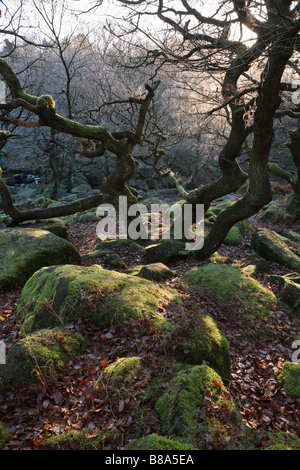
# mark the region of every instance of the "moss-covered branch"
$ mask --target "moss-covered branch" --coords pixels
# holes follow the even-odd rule
[[[153,86],[145,85],[147,92],[146,96],[140,103],[140,108],[135,131],[127,130],[111,133],[106,127],[99,125],[95,126],[83,124],[74,120],[61,116],[56,112],[54,99],[49,95],[44,95],[37,97],[24,93],[18,78],[14,71],[5,60],[0,59],[0,72],[9,87],[12,98],[11,102],[0,104],[0,108],[9,111],[19,108],[23,108],[38,116],[38,125],[79,138],[83,139],[85,143],[81,155],[89,158],[93,158],[103,155],[106,150],[116,155],[116,167],[101,187],[101,191],[113,202],[118,195],[126,194],[135,202],[136,198],[126,183],[136,173],[136,163],[132,155],[135,145],[141,142],[147,112],[159,82]],[[103,195],[95,196],[66,205],[53,208],[39,209],[23,212],[19,211],[14,205],[9,189],[1,177],[0,186],[0,194],[2,198],[5,212],[13,219],[13,223],[18,223],[25,220],[47,218],[67,215],[94,207],[103,202]],[[7,139],[6,134],[1,134],[2,139]],[[93,143],[93,148],[90,148],[89,142]]]

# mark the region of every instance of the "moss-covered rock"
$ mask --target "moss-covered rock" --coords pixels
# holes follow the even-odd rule
[[[66,222],[59,218],[54,218],[52,219],[42,220],[38,222],[30,223],[24,223],[19,227],[22,228],[32,228],[41,230],[45,230],[50,232],[57,236],[67,240],[69,239],[68,235],[68,231],[66,226]]]
[[[287,212],[291,213],[292,214],[297,218],[295,219],[300,219],[300,198],[298,195],[294,194],[288,198],[287,207],[286,205]]]
[[[146,265],[141,268],[137,274],[140,277],[150,280],[157,281],[173,277],[175,275],[174,271],[171,270],[166,266],[162,263],[159,262]]]
[[[171,261],[178,259],[186,258],[190,253],[185,249],[185,243],[178,240],[172,239],[162,239],[157,243],[149,246],[145,248],[146,254],[146,263],[153,263],[160,262],[166,264]]]
[[[30,276],[41,267],[74,262],[81,257],[73,245],[68,241],[51,233],[48,231],[30,228],[7,228],[0,230],[0,257],[1,261],[0,284],[0,290],[10,290],[17,286],[23,286]]]
[[[1,213],[0,216],[0,228],[6,228],[6,226],[8,226],[12,221],[12,219],[4,213]]]
[[[194,445],[203,438],[207,430],[201,429],[200,420],[202,413],[201,406],[207,396],[212,403],[212,409],[226,411],[228,420],[233,423],[240,421],[240,417],[236,409],[232,398],[224,386],[221,378],[213,369],[206,365],[198,365],[178,372],[173,378],[164,394],[158,398],[155,408],[160,418],[161,430],[162,434],[172,438],[178,437]],[[207,424],[204,418],[205,424],[205,429]]]
[[[264,450],[275,450],[279,451],[286,450],[300,450],[300,440],[296,435],[292,433],[282,432],[280,432],[276,433],[269,433],[268,436],[272,444],[264,448]]]
[[[154,324],[163,328],[167,327],[169,323],[157,310],[161,298],[170,299],[177,295],[176,291],[163,286],[158,286],[150,281],[114,271],[102,269],[99,265],[85,267],[68,265],[43,268],[35,273],[28,281],[22,291],[17,309],[17,321],[25,332],[56,326],[60,321],[63,323],[77,320],[81,318],[88,318],[95,324],[101,327],[108,327],[113,320],[115,324],[119,324],[128,317],[139,319],[149,319]]]
[[[296,252],[299,247],[295,242],[293,242],[271,230],[264,228],[258,228],[253,234],[251,244],[254,250],[260,255],[265,258],[289,267],[292,269],[300,270],[300,258]]]
[[[106,265],[111,267],[115,269],[124,269],[126,268],[126,264],[125,263],[120,256],[116,253],[107,253],[104,257],[104,262]]]
[[[83,223],[98,222],[100,219],[101,218],[94,213],[86,212],[88,213],[82,214],[79,217],[79,222]]]
[[[141,254],[143,254],[145,249],[140,245],[134,241],[130,239],[119,239],[115,240],[104,240],[99,242],[96,247],[95,250],[109,250],[109,251],[118,249],[119,248],[127,248],[133,251],[135,251]]]
[[[168,450],[182,450],[180,451],[189,450],[197,450],[197,448],[191,445],[174,440],[168,439],[162,436],[160,436],[154,433],[154,434],[149,435],[133,441],[125,447],[125,450],[148,450],[146,451],[157,450],[161,451]]]
[[[243,238],[243,236],[238,227],[236,226],[232,226],[224,240],[224,244],[229,245],[237,245],[241,243]]]
[[[199,365],[205,363],[218,372],[224,382],[230,380],[230,357],[229,344],[223,332],[218,327],[213,318],[208,315],[204,314],[196,308],[191,315],[191,311],[186,312],[182,310],[182,318],[176,319],[176,328],[172,331],[173,339],[173,343],[177,345],[173,352],[177,360],[183,363],[188,364]]]
[[[132,357],[123,357],[108,365],[104,370],[104,374],[108,375],[111,383],[120,382],[125,383],[133,379],[141,369],[141,358],[137,356]]]
[[[268,261],[258,255],[254,254],[255,255],[249,255],[241,266],[243,270],[243,272],[252,277],[256,277],[258,273],[265,272],[269,272],[270,268]]]
[[[296,216],[292,214],[286,213],[285,213],[283,217],[283,222],[287,225],[292,225],[296,220]]]
[[[280,300],[291,307],[294,313],[299,314],[300,314],[300,284],[296,282],[293,281],[293,278],[289,278],[286,276],[283,277],[284,283],[281,288],[279,295]]]
[[[281,232],[276,232],[278,233],[284,237],[290,240],[299,244],[300,246],[300,234],[292,230],[284,230]]]
[[[79,430],[72,430],[56,435],[50,437],[45,440],[44,445],[44,449],[55,450],[104,450],[108,442],[113,442],[119,440],[119,435],[115,429],[105,429],[97,433],[93,431],[86,429]]]
[[[83,183],[78,185],[73,188],[72,187],[71,193],[74,194],[85,194],[89,192],[92,188],[91,187],[88,183]]]
[[[261,215],[261,219],[265,219],[270,221],[273,223],[277,223],[280,219],[282,215],[282,211],[278,208],[276,204],[272,203],[266,207],[266,208],[262,216]]]
[[[70,331],[59,328],[57,329],[49,329],[41,330],[35,334],[26,337],[18,341],[9,351],[6,357],[6,365],[0,365],[0,377],[3,381],[16,382],[23,386],[27,386],[36,381],[39,380],[55,371],[60,371],[69,360],[81,350],[87,347],[88,341],[78,333],[71,333]]]
[[[7,431],[6,430],[0,422],[0,450],[1,450],[5,447],[6,443],[10,441],[12,439],[12,435]]]
[[[237,222],[235,225],[240,231],[242,235],[248,230],[253,230],[253,228],[251,224],[248,219],[244,219],[244,220]]]
[[[285,390],[287,394],[293,398],[298,399],[300,398],[300,364],[289,362],[285,362],[281,374],[277,377],[282,383]]]
[[[251,278],[238,267],[230,264],[220,263],[204,263],[189,271],[183,278],[183,283],[195,289],[199,292],[215,298],[224,302],[231,301],[235,302],[235,309],[240,309],[243,313],[242,320],[251,335],[260,334],[260,329],[263,325],[258,321],[264,318],[263,327],[268,331],[267,321],[265,322],[276,304],[276,297],[271,291],[266,289],[256,280]]]
[[[99,249],[100,250],[96,249],[84,255],[83,256],[83,257],[95,259],[98,258],[103,258],[107,256],[107,255],[111,255],[116,254],[113,250]]]

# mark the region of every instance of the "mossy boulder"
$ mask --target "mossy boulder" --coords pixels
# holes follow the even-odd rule
[[[115,269],[124,269],[126,268],[126,264],[125,263],[120,256],[116,253],[109,253],[104,256],[104,264],[111,267]]]
[[[185,243],[175,239],[162,239],[157,243],[149,246],[145,248],[146,256],[146,262],[150,264],[151,263],[162,262],[160,263],[166,264],[171,261],[178,259],[186,258],[189,254],[189,251],[186,250]]]
[[[283,220],[284,224],[288,225],[292,225],[296,220],[297,219],[295,215],[287,213],[285,213],[283,217]]]
[[[280,300],[291,307],[294,313],[300,314],[300,275],[293,275],[278,276],[280,279],[278,283],[280,287],[279,296]]]
[[[251,224],[248,219],[244,219],[244,220],[237,222],[235,225],[240,231],[242,235],[248,230],[253,230],[253,228]]]
[[[241,243],[243,239],[243,235],[242,234],[237,226],[233,226],[229,231],[224,240],[224,244],[229,245],[237,245]]]
[[[283,369],[278,378],[282,383],[285,390],[287,394],[293,398],[298,399],[300,398],[300,364],[289,362],[285,362],[283,365]]]
[[[19,227],[22,228],[30,228],[49,231],[50,232],[57,236],[67,240],[69,239],[68,232],[66,225],[66,222],[59,218],[54,218],[52,219],[42,220],[38,222],[30,223],[24,223]]]
[[[1,261],[0,284],[0,290],[10,290],[17,286],[23,286],[32,274],[42,267],[57,264],[71,263],[80,259],[80,255],[73,245],[68,241],[49,232],[49,231],[31,228],[23,228],[8,228],[0,230],[0,257]]]
[[[6,228],[12,221],[12,219],[4,213],[1,213],[0,216],[0,228]]]
[[[78,333],[71,333],[70,331],[59,328],[41,330],[34,335],[30,335],[18,341],[9,351],[6,357],[6,365],[0,365],[0,377],[4,382],[8,381],[18,383],[22,386],[27,386],[36,381],[50,374],[54,371],[61,371],[66,363],[81,350],[87,347],[89,341],[84,338]]]
[[[187,450],[197,450],[197,448],[191,445],[178,441],[169,439],[165,437],[157,435],[156,433],[149,435],[133,441],[125,447],[125,450],[145,450],[149,451],[154,450],[162,451],[169,450],[178,450],[182,451]]]
[[[221,378],[213,369],[206,365],[199,365],[178,372],[171,380],[165,393],[158,398],[155,408],[159,416],[161,428],[161,433],[173,439],[177,437],[184,440],[189,443],[194,445],[203,439],[205,434],[202,435],[202,431],[206,433],[207,429],[201,431],[200,420],[202,414],[205,410],[201,411],[201,406],[207,396],[213,405],[211,408],[216,410],[222,409],[226,411],[229,422],[236,422],[240,421],[240,417],[233,402],[232,398],[224,386]]]
[[[182,310],[182,317],[176,320],[176,328],[172,331],[173,339],[173,343],[177,345],[173,352],[176,360],[186,364],[197,365],[205,363],[218,372],[224,382],[230,381],[230,357],[229,344],[223,332],[218,327],[216,323],[212,317],[199,311],[199,307],[192,310],[186,311]]]
[[[100,219],[101,218],[94,213],[86,212],[88,213],[82,214],[79,217],[79,222],[83,223],[98,222]]]
[[[292,214],[297,218],[295,219],[300,219],[300,196],[294,194],[288,198],[288,200],[286,208],[287,212],[291,213]]]
[[[284,237],[292,241],[293,242],[295,242],[300,245],[300,234],[292,230],[284,230],[280,232],[276,232],[278,233]]]
[[[92,189],[91,186],[87,183],[83,183],[74,187],[71,191],[72,194],[83,194],[90,193],[88,192]]]
[[[2,424],[0,422],[0,450],[1,450],[5,447],[6,443],[10,441],[12,439],[12,435],[7,431],[6,430]]]
[[[280,219],[282,215],[282,211],[278,208],[276,204],[272,203],[266,207],[266,208],[263,214],[260,218],[260,219],[264,219],[268,220],[273,223],[277,223]]]
[[[264,272],[268,272],[270,268],[268,261],[260,256],[256,254],[252,254],[247,257],[245,261],[242,265],[243,271],[244,272],[248,275],[254,277],[259,273]]]
[[[132,357],[123,357],[108,365],[103,371],[105,375],[109,376],[109,379],[111,383],[120,382],[125,383],[132,380],[137,374],[141,368],[141,358],[137,356]]]
[[[300,258],[297,253],[299,247],[297,244],[273,231],[265,228],[258,228],[253,234],[251,242],[252,248],[260,255],[265,258],[283,265],[290,267],[291,269],[300,270]]]
[[[137,275],[140,277],[150,280],[157,281],[174,277],[175,273],[171,270],[165,265],[163,263],[157,262],[158,263],[153,263],[143,266],[140,270]]]
[[[142,254],[144,253],[144,248],[133,240],[129,239],[123,239],[111,240],[107,239],[109,240],[104,240],[99,242],[96,247],[95,250],[109,250],[109,251],[118,249],[119,248],[125,248],[139,253]]]
[[[123,273],[104,269],[100,265],[87,266],[64,265],[43,268],[35,273],[28,281],[22,290],[17,309],[17,322],[21,325],[23,330],[29,332],[58,325],[59,322],[66,323],[76,321],[80,318],[88,318],[95,324],[101,327],[108,327],[113,320],[115,324],[121,324],[127,317],[139,319],[149,319],[154,324],[163,328],[170,323],[161,315],[157,311],[160,299],[171,299],[177,295],[176,291],[163,286],[159,286],[147,280]]]
[[[258,320],[263,319],[263,324],[268,332],[267,319],[276,304],[276,297],[271,291],[266,289],[256,280],[251,278],[237,266],[231,264],[219,263],[203,263],[187,272],[183,279],[183,283],[201,293],[212,297],[223,302],[233,301],[235,310],[243,311],[242,319],[249,334],[254,335],[256,330],[259,335],[262,325]]]
[[[82,256],[85,257],[94,259],[97,258],[103,258],[107,256],[107,255],[111,255],[116,254],[113,250],[99,249],[100,250],[96,249]]]

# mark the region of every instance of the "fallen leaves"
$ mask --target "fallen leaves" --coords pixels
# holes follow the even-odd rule
[[[38,449],[43,447],[46,438],[68,430],[87,429],[95,433],[100,429],[115,429],[119,437],[119,442],[106,441],[107,448],[119,449],[135,437],[136,417],[143,404],[143,398],[152,378],[161,378],[160,393],[167,389],[174,372],[164,349],[156,339],[160,331],[148,322],[138,324],[128,320],[119,328],[112,326],[103,330],[96,328],[88,321],[80,321],[65,326],[71,331],[80,331],[91,340],[89,348],[70,361],[61,373],[48,377],[46,390],[39,384],[34,384],[26,389],[21,389],[16,385],[1,389],[0,398],[0,413],[5,419],[5,427],[13,434],[13,438],[7,445],[7,449]],[[214,318],[227,337],[230,346],[232,378],[228,387],[246,426],[257,431],[270,432],[283,431],[298,432],[300,427],[299,400],[292,399],[286,395],[277,378],[285,361],[291,360],[293,338],[300,333],[293,318],[273,306],[272,317],[276,336],[271,339],[263,336],[255,341],[250,341],[246,336],[242,309],[232,301],[224,304],[206,296],[195,295],[181,285],[181,274],[197,265],[197,261],[191,259],[174,262],[172,266],[180,275],[165,281],[168,286],[178,288],[186,305],[201,310]],[[143,367],[128,390],[124,384],[120,384],[116,395],[110,395],[101,380],[104,368],[118,358],[131,355],[142,357]],[[21,290],[17,288],[10,292],[0,295],[0,340],[4,338],[8,349],[20,338],[20,333],[14,322],[16,307]],[[70,227],[70,236],[82,254],[91,251],[97,242],[94,224],[75,224]],[[154,409],[155,399],[151,398],[140,419],[141,434],[160,433],[160,423]],[[239,259],[246,257],[250,252],[246,245],[235,247],[221,247],[221,254]],[[217,411],[226,427],[228,410],[224,408],[217,409],[209,394],[205,394],[204,407],[213,414]],[[173,322],[175,317],[165,299],[161,299],[158,311]],[[133,258],[129,250],[124,249],[122,253],[128,266],[140,263],[140,257]],[[256,277],[267,289],[274,288],[262,273]],[[219,435],[219,448],[226,448],[231,438]],[[213,436],[207,433],[204,443],[208,448],[213,445]],[[271,262],[273,272],[285,274],[285,269]],[[269,442],[267,438],[262,438],[262,447]],[[214,385],[221,389],[222,384],[215,380]],[[168,344],[170,348],[176,348],[176,344]],[[81,263],[89,263],[87,259]]]

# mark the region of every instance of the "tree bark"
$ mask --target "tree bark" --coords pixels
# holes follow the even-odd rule
[[[271,49],[269,59],[263,74],[261,92],[257,100],[257,109],[255,114],[254,129],[254,138],[253,145],[250,157],[250,183],[248,191],[244,196],[224,210],[219,213],[209,234],[205,239],[203,248],[194,253],[195,258],[200,259],[208,258],[212,254],[220,247],[231,227],[237,222],[250,217],[258,212],[260,208],[269,203],[272,199],[270,184],[268,174],[268,159],[274,135],[273,126],[274,117],[276,110],[280,103],[278,98],[281,78],[288,61],[292,55],[293,50],[291,46],[292,43],[290,35],[281,38],[282,48],[278,39]]]

